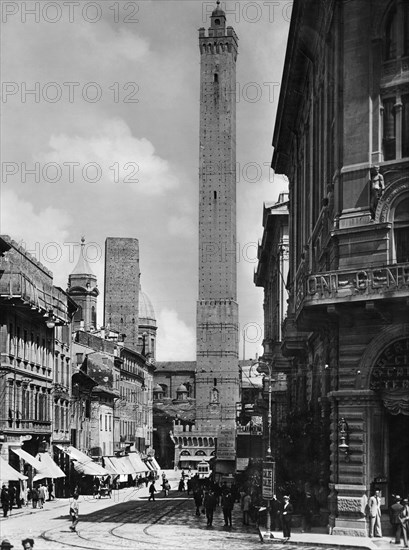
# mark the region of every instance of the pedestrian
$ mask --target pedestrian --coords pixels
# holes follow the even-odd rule
[[[148,501],[155,501],[155,492],[157,492],[156,489],[155,485],[155,481],[153,480],[149,488],[149,496]]]
[[[276,495],[274,493],[272,501],[271,502],[270,510],[271,518],[271,529],[274,531],[278,531],[282,529],[281,519],[280,514],[282,506],[282,504],[280,500],[278,500]]]
[[[33,508],[37,508],[37,504],[39,500],[39,493],[37,488],[35,487],[33,487],[31,491],[32,503]]]
[[[227,526],[232,527],[232,512],[234,505],[234,498],[231,492],[229,490],[223,492],[221,498],[221,503],[224,519],[224,526],[227,527]]]
[[[376,488],[375,494],[370,497],[368,504],[369,512],[370,528],[369,535],[371,538],[376,537],[382,537],[381,524],[381,501],[380,490]]]
[[[22,540],[22,546],[24,550],[32,550],[34,547],[34,540],[31,538],[27,538]]]
[[[292,521],[293,507],[290,502],[290,498],[287,494],[283,498],[283,504],[281,513],[283,530],[283,534],[285,542],[289,540],[291,536],[291,525]]]
[[[215,494],[212,489],[209,489],[206,493],[204,497],[204,501],[203,502],[207,519],[207,526],[211,527],[213,522],[213,518],[214,512],[215,509],[217,504],[217,500]]]
[[[51,478],[48,482],[48,490],[49,496],[48,500],[52,501],[55,497],[54,492],[54,483],[52,479]]]
[[[8,490],[6,486],[4,485],[3,484],[0,496],[1,505],[3,509],[3,517],[7,517],[10,506],[10,495]]]
[[[1,542],[0,546],[0,550],[8,550],[14,547],[10,542],[8,539],[5,539]]]
[[[243,515],[243,524],[246,525],[250,525],[250,513],[251,505],[252,503],[250,493],[246,492],[242,495],[241,506],[241,507]]]
[[[45,497],[46,496],[44,487],[42,483],[41,483],[38,490],[38,495],[39,505],[41,509],[44,507]]]
[[[303,502],[303,527],[302,532],[311,532],[312,524],[312,520],[314,512],[314,504],[312,494],[307,490],[304,495]]]
[[[184,477],[182,476],[179,482],[178,489],[180,492],[184,492],[185,490],[185,484]]]
[[[170,485],[166,477],[161,478],[163,479],[162,484],[162,488],[164,493],[164,497],[167,497],[169,493],[170,487]]]
[[[394,500],[395,502],[391,505],[389,510],[390,522],[392,526],[393,530],[393,534],[395,538],[395,544],[400,544],[401,537],[402,531],[402,524],[400,519],[400,515],[404,507],[401,503],[401,498],[399,495],[395,495]]]
[[[193,496],[196,508],[196,516],[200,516],[200,508],[202,504],[203,500],[203,493],[200,487],[198,487],[194,490],[193,495]]]
[[[72,502],[70,504],[70,509],[69,511],[72,523],[73,524],[69,527],[72,531],[76,531],[76,528],[79,521],[79,509],[78,494],[74,494]]]
[[[15,502],[16,496],[16,492],[15,488],[11,485],[9,485],[9,506],[10,514],[11,516],[11,511]]]
[[[400,513],[400,520],[402,528],[402,531],[404,543],[404,547],[408,549],[409,533],[409,502],[407,498],[406,498],[402,500],[402,505],[403,507]]]

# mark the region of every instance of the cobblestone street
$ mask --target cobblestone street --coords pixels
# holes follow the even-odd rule
[[[0,520],[0,539],[9,539],[16,550],[20,547],[22,538],[29,536],[35,539],[35,550],[63,550],[71,548],[90,550],[126,549],[133,550],[177,550],[187,548],[191,550],[224,550],[228,549],[241,550],[258,548],[262,545],[275,550],[314,550],[324,547],[328,550],[362,548],[382,549],[399,548],[398,546],[389,544],[389,540],[381,539],[375,544],[368,538],[335,537],[314,533],[301,533],[295,529],[291,541],[284,544],[281,533],[274,533],[275,538],[262,543],[256,525],[242,526],[240,505],[236,503],[233,512],[233,528],[225,528],[221,508],[216,509],[213,526],[207,528],[205,516],[196,517],[193,499],[173,489],[166,499],[159,492],[154,502],[148,502],[148,489],[144,487],[138,490],[131,488],[114,491],[111,498],[94,499],[90,496],[80,496],[80,520],[76,534],[69,530],[69,499],[61,499],[46,503],[44,509],[25,508],[20,510],[13,509],[11,517]],[[177,474],[168,470],[167,475],[174,489],[177,485]]]

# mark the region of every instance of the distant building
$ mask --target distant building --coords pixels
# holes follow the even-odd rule
[[[95,457],[111,456],[115,453],[132,449],[145,453],[152,450],[153,427],[152,408],[153,371],[155,367],[148,357],[137,351],[137,344],[130,349],[127,345],[127,338],[120,332],[108,327],[97,329],[84,330],[83,319],[89,317],[89,308],[95,307],[97,303],[83,300],[82,315],[78,329],[74,333],[73,346],[75,389],[75,426],[71,443],[81,450],[85,450]],[[77,296],[84,291],[84,287],[74,286],[79,270],[85,282],[91,274],[91,269],[83,254],[79,258],[80,268],[77,266],[69,277],[68,292]],[[107,248],[123,255],[129,241],[131,241],[131,250],[128,268],[124,270],[129,275],[137,264],[139,271],[139,260],[135,263],[135,239],[120,239],[120,243],[110,243]],[[143,309],[146,329],[155,335],[156,325],[152,306],[147,310]],[[110,283],[117,281],[116,300],[125,289],[117,271],[113,270]],[[105,290],[105,296],[109,303],[114,303]],[[113,255],[107,265],[112,267]],[[126,320],[130,318],[130,310],[128,310]],[[93,282],[95,289],[97,281],[95,277]],[[137,280],[139,289],[139,274]],[[144,305],[150,299],[146,298]],[[126,298],[121,299],[125,304]]]
[[[264,422],[264,455],[267,449],[268,379],[268,368],[263,367],[263,362],[271,364],[272,382],[272,447],[273,455],[277,462],[277,466],[281,468],[280,476],[290,477],[289,464],[282,452],[282,437],[286,430],[288,405],[287,394],[287,375],[291,375],[291,362],[282,353],[282,325],[287,315],[288,299],[287,283],[289,263],[289,230],[288,193],[280,193],[277,203],[265,204],[263,210],[263,233],[261,242],[258,248],[258,260],[257,269],[254,275],[255,285],[264,288],[264,337],[263,344],[264,352],[261,360],[260,369],[265,371],[266,376],[264,387],[264,406],[263,410]]]

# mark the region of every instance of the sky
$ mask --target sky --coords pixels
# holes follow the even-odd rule
[[[198,296],[198,193],[200,57],[198,43],[198,28],[209,27],[209,16],[217,3],[197,0],[87,1],[2,1],[2,122],[1,233],[10,235],[54,273],[54,284],[66,289],[68,277],[78,259],[81,235],[86,239],[85,252],[99,285],[98,323],[103,324],[104,245],[106,237],[130,237],[139,239],[142,290],[149,296],[157,317],[157,360],[195,360],[196,304]],[[240,358],[252,358],[263,353],[263,290],[254,286],[253,275],[257,265],[257,244],[262,236],[263,202],[273,203],[287,187],[286,179],[271,170],[272,140],[292,4],[286,0],[240,1],[220,2],[227,15],[227,25],[233,26],[239,38],[239,55],[237,61],[237,179],[238,297],[240,317]]]

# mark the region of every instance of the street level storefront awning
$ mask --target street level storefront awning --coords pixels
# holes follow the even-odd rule
[[[60,445],[57,445],[58,448],[67,454],[73,462],[73,465],[76,471],[84,475],[97,476],[103,476],[110,475],[110,472],[109,472],[99,464],[93,461],[92,458],[72,446],[64,447]]]
[[[121,483],[126,483],[128,480],[128,473],[126,469],[124,464],[122,462],[121,463],[119,458],[115,457],[104,457],[104,464],[109,465],[110,469],[113,469],[119,477],[118,481]]]
[[[115,476],[120,475],[120,474],[113,465],[109,458],[110,457],[103,457],[103,461],[104,467],[111,475]]]
[[[134,469],[134,472],[138,474],[147,472],[149,469],[138,454],[136,453],[129,453],[128,455],[128,459],[129,459]]]
[[[161,469],[158,463],[154,457],[151,457],[150,460],[152,464],[157,471],[160,471]]]
[[[0,456],[0,483],[11,481],[27,480],[27,476],[23,475],[11,466]]]
[[[46,478],[53,478],[53,479],[66,477],[65,473],[63,472],[48,453],[39,453],[36,458],[41,464],[41,471],[37,472],[33,479],[35,481]]]
[[[16,454],[22,459],[26,462],[30,464],[36,471],[36,475],[34,476],[33,481],[37,481],[41,479],[48,478],[58,478],[65,477],[65,473],[61,470],[48,453],[40,453],[35,457],[27,452],[20,448],[13,448],[12,451]]]

